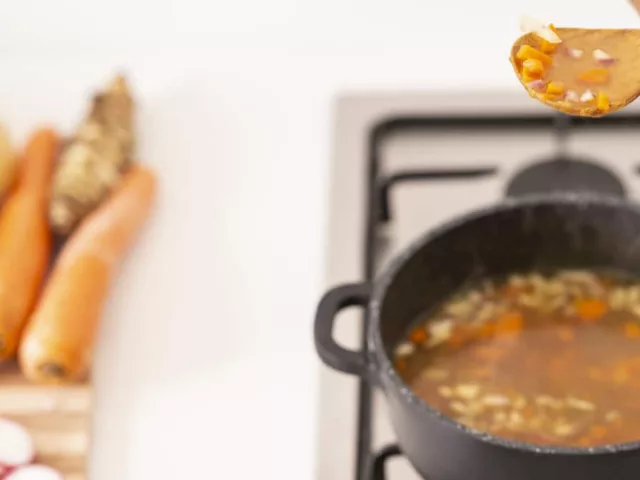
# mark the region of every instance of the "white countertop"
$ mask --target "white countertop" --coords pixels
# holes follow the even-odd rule
[[[426,0],[244,0],[203,2],[194,0],[92,2],[77,0],[42,1],[24,0],[4,9],[1,35],[0,117],[20,136],[39,121],[50,121],[68,130],[79,117],[88,93],[117,67],[127,68],[141,100],[142,158],[159,169],[163,188],[157,215],[120,279],[106,318],[96,374],[98,392],[91,480],[123,480],[193,478],[292,478],[302,480],[314,478],[318,363],[311,343],[311,321],[316,302],[323,288],[327,161],[331,146],[331,107],[337,93],[366,89],[517,88],[507,61],[508,47],[516,36],[519,13],[531,13],[560,25],[637,26],[636,14],[623,0],[589,6],[579,1],[538,0],[433,2]]]

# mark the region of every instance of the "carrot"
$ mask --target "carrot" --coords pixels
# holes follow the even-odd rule
[[[528,59],[535,59],[540,61],[546,66],[550,66],[552,63],[552,58],[548,55],[540,51],[529,45],[522,45],[517,52],[516,57],[519,60],[524,61]]]
[[[411,333],[409,337],[412,343],[417,344],[421,344],[425,342],[427,340],[428,336],[426,330],[422,327],[416,327]]]
[[[101,316],[108,292],[118,267],[149,215],[155,198],[156,182],[154,174],[144,167],[133,166],[108,199],[84,219],[63,248],[46,285],[40,301],[25,331],[19,354],[22,371],[28,379],[40,383],[67,383],[82,380],[88,373]]]
[[[565,85],[561,82],[553,82],[553,81],[548,84],[546,89],[546,93],[553,95],[560,95],[564,93],[565,91]]]
[[[540,78],[545,72],[545,67],[543,63],[539,60],[534,58],[530,58],[523,61],[523,72],[530,76],[532,78]]]
[[[597,320],[605,314],[607,310],[607,304],[601,299],[593,298],[595,299],[580,299],[576,301],[575,307],[579,317],[586,322],[592,322]]]
[[[541,42],[540,46],[540,50],[544,53],[546,54],[550,54],[555,53],[555,52],[557,48],[558,44],[551,43],[543,39]]]
[[[524,322],[524,318],[521,313],[517,312],[507,312],[498,318],[495,324],[494,330],[496,334],[502,334],[515,333],[520,331],[523,327]]]
[[[598,110],[605,111],[605,112],[609,110],[610,108],[610,103],[609,98],[605,93],[601,92],[599,92],[596,97],[596,106]]]
[[[596,68],[584,72],[579,75],[578,78],[579,81],[591,84],[596,84],[601,85],[607,83],[610,77],[610,71],[604,68]]]
[[[27,143],[20,168],[18,183],[10,193],[6,203],[0,213],[0,360],[5,360],[14,356],[17,350],[20,336],[35,306],[38,294],[49,265],[52,247],[52,241],[47,219],[47,207],[49,186],[59,145],[59,139],[52,130],[43,129],[34,133]]]

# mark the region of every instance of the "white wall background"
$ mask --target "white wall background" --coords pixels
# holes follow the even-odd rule
[[[113,0],[106,2],[82,0],[22,1],[3,4],[0,34],[0,116],[19,136],[42,120],[70,130],[82,111],[86,94],[118,66],[127,69],[141,98],[142,158],[157,167],[163,183],[161,206],[150,228],[122,275],[107,316],[96,371],[98,393],[92,480],[221,478],[313,479],[317,364],[311,342],[311,317],[323,284],[323,247],[332,101],[337,93],[364,89],[517,88],[507,60],[509,46],[518,34],[518,15],[528,13],[563,26],[640,27],[636,14],[623,0],[591,4],[576,0],[484,0],[227,0]]]

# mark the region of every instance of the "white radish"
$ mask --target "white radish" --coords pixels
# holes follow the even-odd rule
[[[30,465],[18,469],[9,474],[4,480],[64,480],[62,475],[57,471],[49,466],[41,465]]]
[[[11,468],[22,466],[32,462],[35,456],[35,451],[33,441],[28,431],[21,425],[13,421],[6,419],[0,419],[0,465]]]

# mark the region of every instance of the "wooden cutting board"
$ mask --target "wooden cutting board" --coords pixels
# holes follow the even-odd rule
[[[0,370],[0,416],[7,417],[20,423],[30,431],[34,438],[38,461],[58,469],[64,476],[65,480],[86,480],[85,465],[88,458],[90,439],[91,419],[92,387],[89,382],[75,386],[54,387],[35,385],[26,381],[14,363]]]

